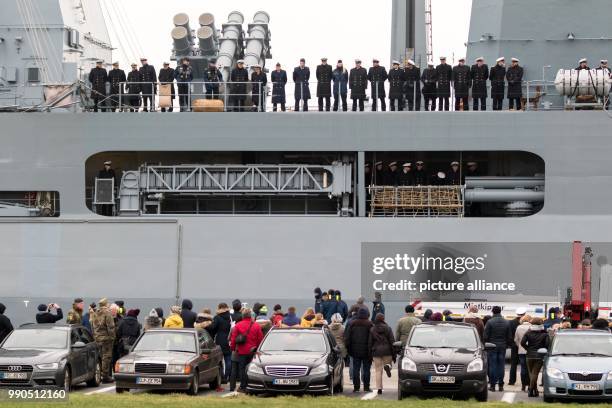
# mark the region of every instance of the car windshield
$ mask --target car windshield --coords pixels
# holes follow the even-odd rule
[[[457,348],[476,349],[478,344],[476,335],[473,329],[469,327],[447,326],[442,325],[430,326],[419,325],[415,327],[410,338],[409,346],[413,347],[432,348]]]
[[[551,352],[554,355],[583,355],[604,356],[608,356],[612,357],[612,335],[571,335],[555,336]]]
[[[151,331],[147,331],[141,338],[132,350],[136,352],[151,351],[170,351],[181,352],[196,353],[196,348],[195,337],[193,333],[160,331],[161,332]]]
[[[68,342],[68,335],[69,331],[65,330],[49,329],[19,329],[12,332],[5,341],[2,346],[3,349],[62,349],[67,348]]]
[[[297,331],[295,332],[272,332],[268,334],[261,346],[260,350],[263,352],[273,352],[284,351],[288,352],[292,351],[307,352],[313,352],[324,353],[326,350],[326,345],[322,332],[311,332]]]

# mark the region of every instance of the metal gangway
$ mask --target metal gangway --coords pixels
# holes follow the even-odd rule
[[[264,196],[268,195],[287,196],[326,195],[331,199],[336,198],[346,202],[352,191],[352,164],[335,162],[330,165],[307,165],[303,164],[291,165],[286,164],[270,165],[142,165],[138,171],[128,171],[123,174],[120,190],[120,215],[139,215],[145,213],[147,207],[156,206],[158,215],[161,211],[161,203],[165,196],[200,195],[235,196]]]

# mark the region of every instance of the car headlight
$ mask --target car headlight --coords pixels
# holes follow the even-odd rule
[[[416,372],[417,371],[417,367],[415,362],[412,360],[408,358],[404,357],[402,360],[401,367],[403,371],[412,371]]]
[[[50,363],[40,364],[36,365],[37,368],[43,370],[54,370],[58,369],[59,365],[59,363],[55,362],[54,363]]]
[[[248,373],[257,374],[264,374],[263,368],[260,366],[254,363],[250,363],[247,370]]]
[[[482,359],[478,358],[468,364],[467,368],[467,372],[476,372],[483,371],[484,367],[484,363]]]
[[[607,381],[612,381],[612,371],[610,371],[607,376]]]
[[[120,373],[133,373],[134,371],[134,364],[130,363],[123,363],[117,362],[115,366],[115,372]]]
[[[556,379],[564,379],[563,372],[556,368],[549,367],[546,371],[548,377]]]
[[[327,374],[329,370],[328,364],[324,363],[320,365],[311,369],[310,374],[313,375]]]
[[[191,366],[188,364],[169,364],[167,367],[167,373],[170,374],[189,374],[191,371]]]

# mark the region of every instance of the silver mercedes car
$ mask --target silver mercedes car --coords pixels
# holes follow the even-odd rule
[[[557,399],[562,400],[570,399],[612,401],[612,332],[600,330],[562,330],[555,335],[549,350],[542,349],[538,351],[544,355],[543,379],[544,387],[544,402],[552,402]]]

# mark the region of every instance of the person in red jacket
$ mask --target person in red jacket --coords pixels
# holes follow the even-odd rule
[[[252,314],[250,309],[243,309],[242,313],[243,319],[235,325],[231,333],[230,344],[231,349],[237,351],[239,359],[240,392],[245,392],[247,383],[246,368],[251,361],[254,353],[263,339],[263,333],[259,324],[255,323],[252,318]]]

